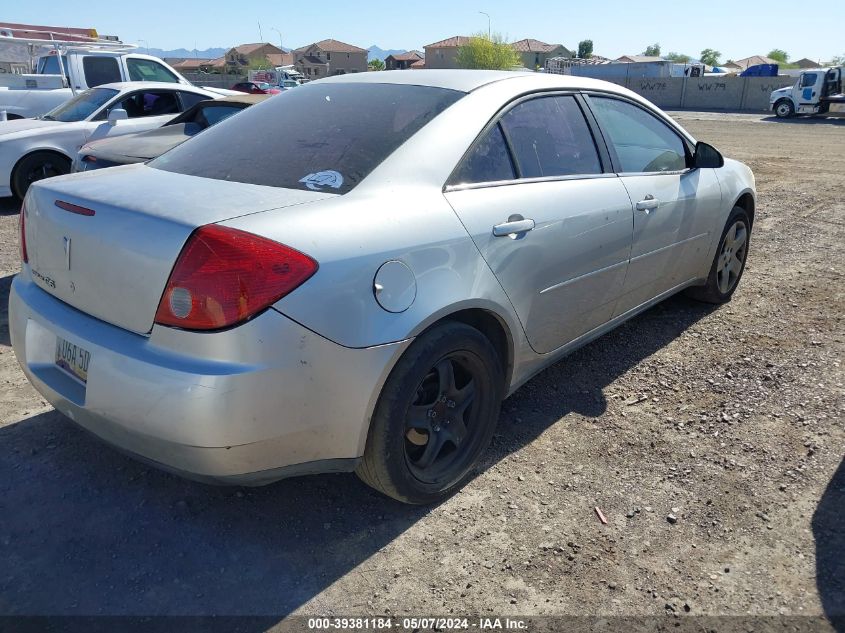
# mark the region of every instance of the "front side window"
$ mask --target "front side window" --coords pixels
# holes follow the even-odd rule
[[[42,116],[43,119],[65,122],[73,122],[85,120],[118,94],[118,90],[103,88],[94,88],[81,93]]]
[[[816,84],[818,78],[817,73],[804,73],[801,78],[801,88],[812,87]]]
[[[179,79],[174,74],[161,64],[152,60],[143,59],[128,57],[126,61],[129,77],[131,81],[151,81],[173,83],[178,83]]]
[[[464,160],[451,181],[454,185],[480,183],[512,180],[516,177],[510,155],[500,125],[496,124],[479,141]]]
[[[352,189],[401,145],[425,125],[465,94],[457,91],[423,86],[380,84],[364,85],[336,83],[311,83],[291,91],[283,98],[272,98],[224,121],[156,159],[149,165],[166,171],[215,179],[269,186],[344,194]]]
[[[627,102],[607,97],[591,96],[590,100],[596,117],[607,135],[609,142],[617,157],[621,173],[647,173],[685,170],[687,166],[687,154],[686,147],[680,136],[665,123],[641,108]]]
[[[114,105],[109,109],[123,108],[127,113],[129,118],[138,118],[152,116],[160,116],[170,114],[176,114],[182,111],[175,92],[159,91],[140,91],[131,94]]]
[[[104,84],[118,82],[122,80],[117,60],[111,57],[89,56],[83,57],[83,68],[87,85],[90,87],[95,87]]]
[[[573,95],[536,98],[519,104],[506,113],[501,120],[501,125],[511,145],[522,178],[530,178],[598,174],[603,171],[593,138],[582,112]]]

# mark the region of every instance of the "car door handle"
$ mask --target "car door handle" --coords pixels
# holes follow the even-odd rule
[[[644,199],[636,203],[636,209],[642,211],[648,211],[657,209],[659,206],[659,201],[652,195],[647,195]]]
[[[519,214],[510,216],[507,222],[497,225],[493,227],[493,236],[498,237],[514,236],[514,238],[535,228],[535,223],[533,219],[525,219]]]

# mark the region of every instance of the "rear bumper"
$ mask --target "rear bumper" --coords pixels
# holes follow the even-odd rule
[[[28,379],[55,408],[108,443],[162,467],[196,479],[243,484],[260,484],[291,475],[352,469],[364,448],[370,415],[387,374],[409,342],[364,349],[349,349],[328,341],[273,310],[229,331],[202,334],[155,327],[150,337],[133,334],[83,314],[36,287],[25,272],[14,279],[10,293],[9,320],[13,349]],[[55,365],[56,336],[80,346],[91,353],[87,384],[77,381]]]

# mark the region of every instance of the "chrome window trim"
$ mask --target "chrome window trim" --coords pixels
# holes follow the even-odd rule
[[[465,183],[453,185],[447,185],[444,189],[444,193],[477,189],[507,186],[526,184],[531,184],[551,182],[560,182],[580,180],[587,180],[603,178],[618,178],[620,174],[610,173],[602,173],[598,174],[576,174],[561,176],[553,176],[529,178],[518,178],[500,181],[494,181],[478,183]]]

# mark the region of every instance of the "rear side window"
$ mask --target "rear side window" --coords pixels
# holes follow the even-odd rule
[[[621,171],[627,173],[643,173],[684,170],[687,165],[686,146],[677,133],[666,124],[644,110],[630,103],[611,98],[592,96],[591,101],[595,115],[607,135],[619,162]]]
[[[122,80],[117,60],[111,57],[85,56],[83,59],[83,68],[87,85],[93,87],[108,83],[119,82]]]
[[[538,98],[518,104],[502,117],[501,124],[511,144],[522,178],[530,178],[595,174],[601,173],[602,169],[595,143],[580,107],[572,96],[555,96]]]
[[[500,125],[496,123],[475,146],[471,152],[464,160],[452,179],[452,184],[467,184],[513,180],[516,176],[510,156]]]
[[[179,94],[181,98],[184,110],[189,109],[201,101],[205,101],[210,99],[210,96],[200,95],[195,93],[180,91]]]
[[[345,193],[351,190],[394,151],[427,123],[463,96],[463,92],[423,86],[376,84],[312,83],[286,93],[284,97],[274,97],[216,125],[151,162],[152,167],[173,172],[216,179],[277,187]],[[409,164],[408,169],[412,172],[415,165]]]
[[[165,67],[161,64],[152,60],[143,59],[128,57],[126,61],[130,81],[150,81],[174,83],[178,83],[178,78]]]

